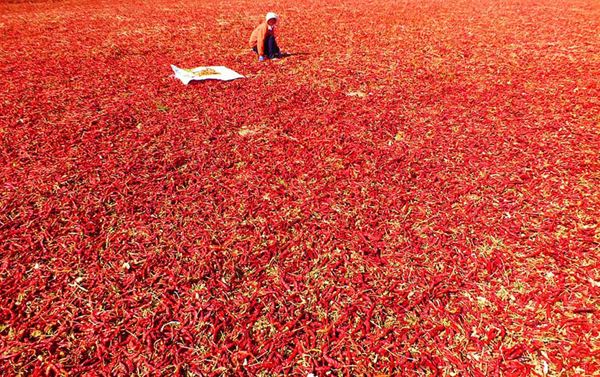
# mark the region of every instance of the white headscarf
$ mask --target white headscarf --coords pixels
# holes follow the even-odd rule
[[[278,20],[279,18],[279,17],[276,13],[272,12],[268,12],[266,15],[266,19],[267,23],[270,19],[274,19]]]

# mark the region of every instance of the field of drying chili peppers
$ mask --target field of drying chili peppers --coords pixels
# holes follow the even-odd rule
[[[0,375],[316,375],[493,375],[588,376],[600,374],[600,99],[600,3],[594,0],[275,1],[15,1],[0,3]],[[281,13],[279,44],[293,56],[260,65],[247,46],[247,37],[268,10]],[[171,77],[170,63],[189,68],[204,65],[226,65],[248,78],[231,82],[206,82],[185,86]]]

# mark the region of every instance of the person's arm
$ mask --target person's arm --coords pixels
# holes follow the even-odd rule
[[[259,27],[257,35],[257,49],[259,57],[264,56],[264,46],[265,38],[267,33],[267,29],[266,24],[264,24]]]
[[[252,48],[254,47],[254,38],[256,34],[256,30],[252,30],[254,31],[252,32],[250,37],[248,43],[251,49]]]

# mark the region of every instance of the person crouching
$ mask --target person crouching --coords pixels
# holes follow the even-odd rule
[[[279,16],[272,12],[268,12],[265,18],[265,21],[255,28],[251,35],[249,43],[253,51],[258,54],[258,58],[260,62],[264,61],[267,57],[268,59],[281,58],[281,52],[276,42],[275,31],[278,22]]]

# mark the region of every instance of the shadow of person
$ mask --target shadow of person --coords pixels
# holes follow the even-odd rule
[[[284,52],[286,53],[282,53],[280,57],[282,58],[286,58],[294,56],[298,56],[309,55],[311,54],[304,52]]]

